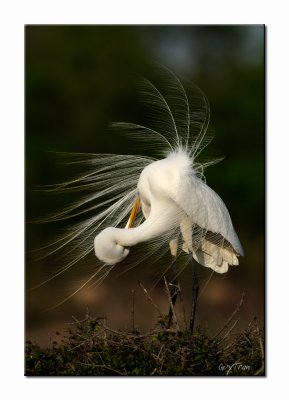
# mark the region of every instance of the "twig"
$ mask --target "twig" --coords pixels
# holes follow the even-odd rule
[[[162,351],[165,346],[165,344],[162,344],[158,354],[156,357],[156,358],[160,359],[160,356]]]
[[[107,325],[105,329],[109,332],[111,332],[117,335],[126,337],[127,338],[134,338],[135,335],[124,332],[113,330],[115,329],[108,328]]]
[[[89,342],[98,337],[102,335],[101,334],[105,331],[103,330],[99,332],[95,334],[94,334],[90,337],[89,337],[86,339],[83,337],[79,335],[76,336],[81,337],[79,338],[83,339],[83,342],[82,342],[75,346],[70,349],[69,350],[69,351],[73,351],[78,348],[84,345],[88,342]]]
[[[175,322],[177,331],[180,331],[180,329],[176,315],[175,311],[170,294],[170,293],[167,282],[165,275],[164,277],[165,287],[167,296],[168,296],[169,301],[172,312],[172,314],[174,321]]]
[[[107,318],[105,315],[104,320],[104,325],[103,323],[104,331],[104,337],[103,335],[104,341],[104,345],[107,345]]]
[[[135,316],[134,318],[135,314],[134,307],[135,306],[134,295],[134,289],[131,290],[132,300],[132,309],[131,313],[132,325],[132,330],[134,333],[135,329]]]
[[[119,371],[108,366],[99,364],[98,366],[98,364],[88,363],[79,362],[80,365],[89,366],[89,367],[93,366],[95,368],[100,368],[108,370],[113,372],[117,374],[118,375],[120,375],[123,376],[127,374],[124,374]]]
[[[139,285],[142,289],[146,295],[148,299],[157,311],[160,317],[163,319],[163,316],[159,308],[158,307],[154,302],[149,294],[147,290],[142,284],[140,281],[138,283]]]
[[[262,340],[260,334],[259,326],[258,325],[257,319],[255,316],[255,320],[256,330],[257,332],[260,349],[261,357],[261,367],[256,371],[254,375],[256,376],[259,375],[264,372],[265,368],[264,359],[264,348]]]
[[[219,343],[227,339],[228,335],[229,336],[231,332],[240,320],[240,318],[238,318],[233,324],[227,332],[222,338]]]
[[[198,299],[200,299],[200,298],[204,293],[206,289],[209,284],[210,283],[215,271],[212,271],[210,274],[209,278],[207,280],[202,288],[202,289],[199,295],[198,294]]]
[[[229,325],[232,320],[234,317],[239,311],[241,306],[242,306],[245,294],[244,291],[241,296],[240,302],[239,303],[231,315],[227,320],[223,327],[214,335],[212,339],[214,339],[218,337],[225,329],[229,328]]]
[[[75,322],[65,322],[65,325],[73,325],[80,324],[89,320],[96,321],[103,320],[107,317],[97,317],[93,318],[89,316],[88,317],[87,319],[87,314],[86,317],[84,319],[80,320],[79,320],[74,316],[73,315],[71,316],[74,321]]]
[[[183,299],[181,291],[180,284],[178,284],[178,291],[179,297],[182,307],[183,315],[185,330],[187,330],[188,329],[186,317],[185,308]]]

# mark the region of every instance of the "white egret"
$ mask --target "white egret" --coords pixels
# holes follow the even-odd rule
[[[48,254],[70,247],[66,254],[70,257],[68,262],[55,274],[51,278],[65,271],[93,250],[98,260],[102,262],[82,287],[90,282],[101,282],[116,264],[128,257],[131,248],[140,243],[149,243],[142,255],[130,260],[132,266],[154,255],[157,261],[170,248],[174,262],[180,253],[187,253],[187,264],[193,258],[200,264],[218,273],[226,273],[229,266],[238,265],[238,257],[243,254],[243,250],[232,224],[230,216],[225,205],[221,199],[205,182],[204,173],[205,168],[219,161],[215,160],[203,163],[196,161],[199,155],[212,139],[212,135],[208,133],[210,117],[209,103],[205,95],[198,87],[189,83],[183,84],[170,70],[161,67],[157,85],[146,79],[141,80],[140,91],[145,105],[150,108],[152,117],[148,127],[135,123],[114,123],[113,127],[142,142],[142,151],[148,148],[150,156],[123,155],[73,154],[71,163],[88,166],[88,171],[72,180],[55,186],[49,189],[59,191],[89,191],[79,201],[46,220],[59,220],[94,212],[94,215],[70,227],[67,233],[48,246]],[[195,271],[193,273],[194,299],[191,329],[193,324],[198,287]]]
[[[220,197],[199,178],[195,174],[190,157],[183,149],[177,149],[176,152],[171,152],[166,158],[151,163],[141,172],[137,187],[138,195],[133,210],[126,229],[110,227],[106,228],[95,237],[94,244],[95,254],[100,260],[109,265],[116,264],[128,256],[130,247],[135,245],[163,235],[170,231],[176,231],[179,227],[182,237],[184,251],[191,253],[197,262],[220,273],[228,272],[228,265],[238,265],[238,255],[242,254],[242,248],[235,232],[227,209]],[[145,220],[139,227],[132,228],[137,206],[139,201]],[[170,244],[172,254],[176,256],[177,244],[173,238]]]

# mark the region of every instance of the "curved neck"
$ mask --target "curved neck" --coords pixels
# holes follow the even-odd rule
[[[140,226],[133,228],[126,229],[122,229],[116,228],[116,235],[115,239],[118,244],[124,247],[128,247],[144,242],[162,235],[167,232],[171,229],[175,227],[178,223],[175,216],[176,215],[175,210],[170,209],[165,211],[164,212],[162,208],[162,212],[154,211],[156,212],[151,212],[147,220],[144,221]]]

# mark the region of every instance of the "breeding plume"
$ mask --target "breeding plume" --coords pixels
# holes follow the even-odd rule
[[[201,163],[198,159],[201,152],[212,140],[212,134],[208,133],[210,113],[208,100],[202,91],[192,83],[183,83],[168,69],[161,67],[155,77],[155,82],[143,78],[139,84],[139,93],[146,111],[146,123],[113,123],[112,127],[138,142],[144,155],[86,154],[70,154],[70,163],[79,165],[88,169],[74,179],[50,188],[54,191],[76,191],[82,194],[78,201],[47,220],[58,220],[83,216],[81,221],[69,226],[67,233],[48,246],[48,254],[60,251],[67,255],[68,260],[55,275],[62,273],[91,252],[95,251],[95,270],[82,286],[92,282],[100,283],[116,264],[126,259],[126,266],[132,267],[148,259],[155,264],[156,270],[166,252],[170,252],[174,260],[181,260],[178,266],[179,272],[193,259],[201,265],[218,273],[226,273],[230,266],[238,265],[238,257],[244,253],[234,229],[228,211],[222,200],[206,183],[204,176],[205,169],[221,160],[215,160]]]

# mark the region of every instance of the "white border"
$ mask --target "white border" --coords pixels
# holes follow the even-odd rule
[[[288,113],[287,97],[288,89],[288,25],[285,1],[275,1],[270,8],[265,2],[244,0],[238,3],[230,1],[202,1],[197,3],[190,1],[107,1],[84,1],[67,0],[27,1],[2,1],[1,6],[1,63],[1,178],[1,219],[2,242],[1,250],[4,257],[1,268],[3,275],[1,289],[1,391],[11,398],[33,399],[70,398],[94,397],[135,399],[164,397],[175,398],[185,395],[193,398],[198,394],[205,397],[242,399],[275,396],[277,388],[287,383],[287,335],[286,324],[288,317],[286,306],[289,267],[287,259],[288,195],[287,149],[288,123],[285,119]],[[216,24],[265,23],[267,27],[267,48],[268,60],[267,93],[268,119],[267,138],[268,159],[267,184],[267,223],[267,284],[268,288],[267,321],[267,367],[268,378],[249,378],[236,379],[206,378],[121,379],[97,378],[68,379],[52,378],[23,378],[23,326],[24,321],[23,308],[23,247],[24,235],[23,230],[24,156],[23,152],[24,90],[23,62],[24,52],[24,24],[42,24],[46,23],[84,24],[153,24]]]

